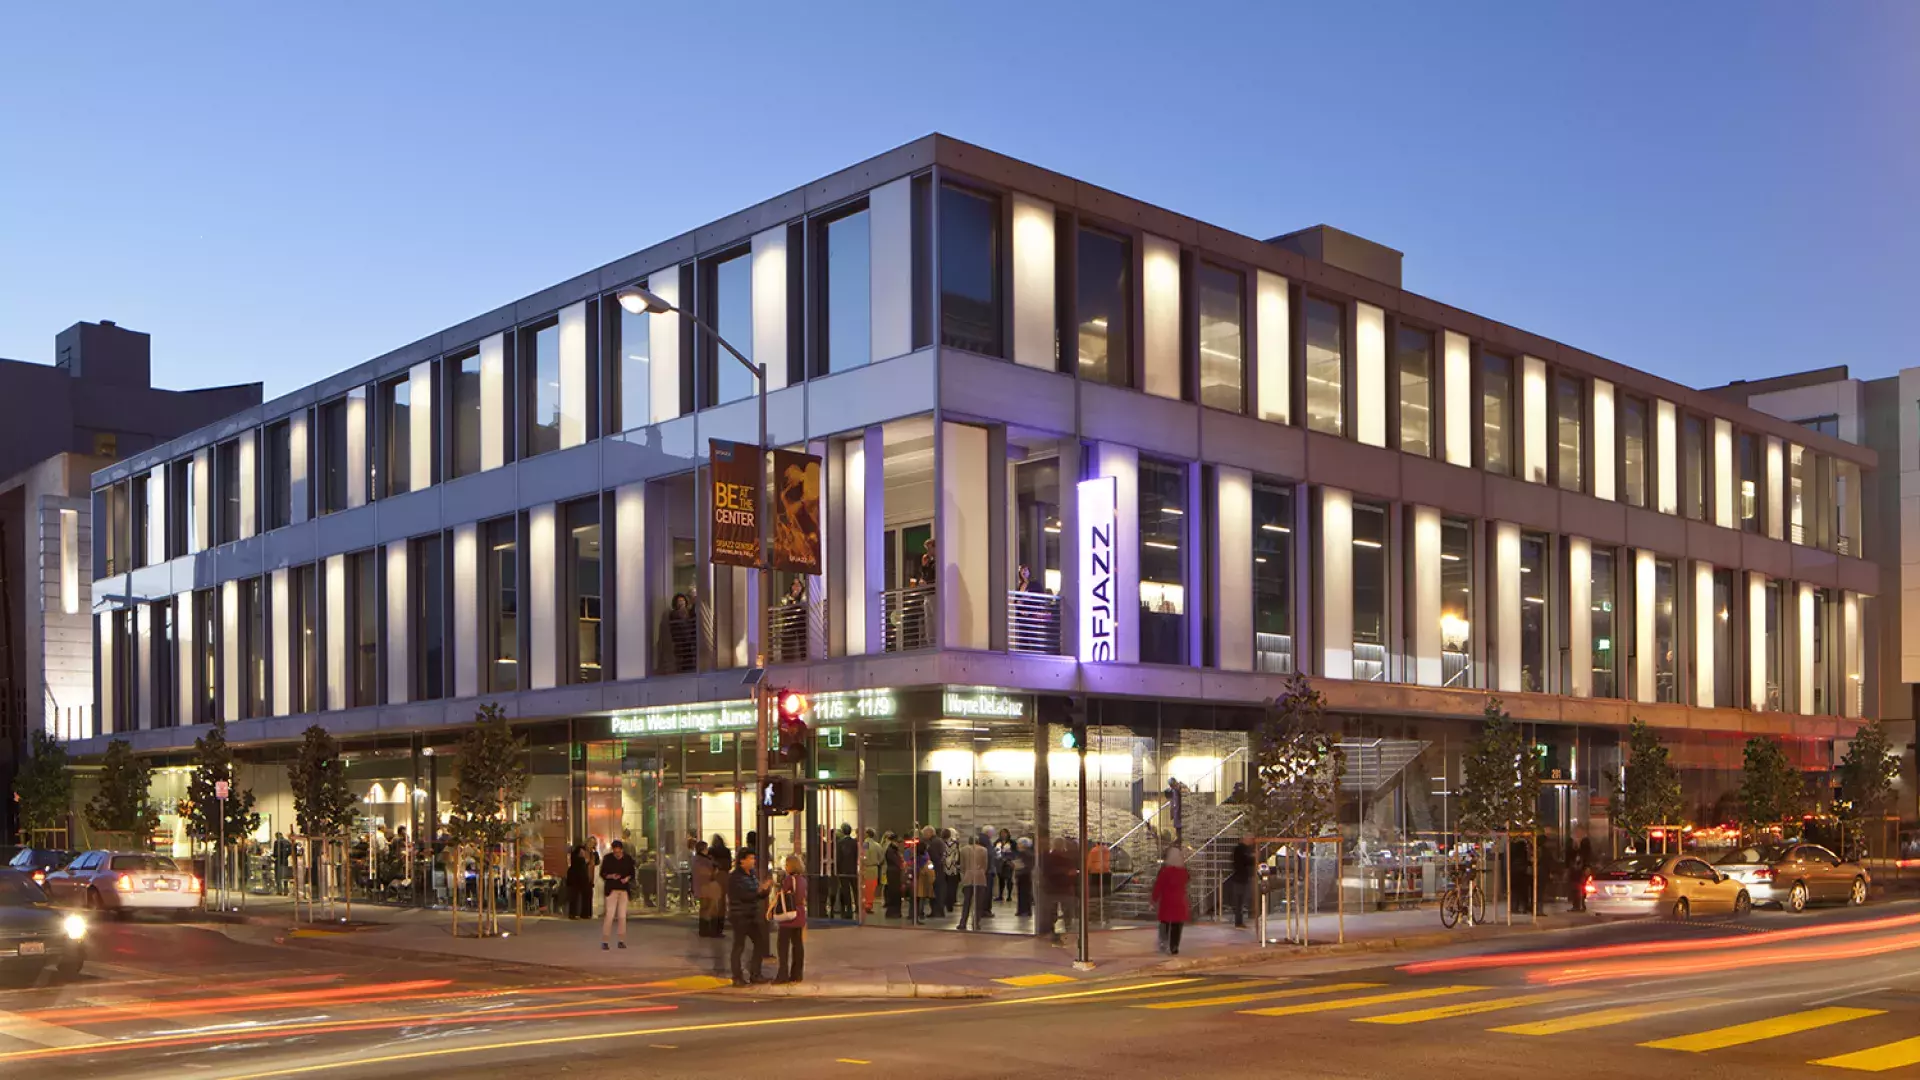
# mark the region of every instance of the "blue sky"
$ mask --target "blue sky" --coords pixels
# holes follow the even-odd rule
[[[935,129],[1257,237],[1325,221],[1405,251],[1408,288],[1696,386],[1841,362],[1871,377],[1911,364],[1920,225],[1920,2],[1836,3],[1180,5],[908,4],[853,5],[640,4],[32,4],[0,11],[0,357],[50,362],[54,333],[75,320],[109,318],[154,335],[156,381],[174,387],[260,380],[276,395]]]

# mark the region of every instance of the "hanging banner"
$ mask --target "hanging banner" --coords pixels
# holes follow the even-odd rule
[[[1083,480],[1077,486],[1079,569],[1078,596],[1079,629],[1078,658],[1083,663],[1113,662],[1119,659],[1119,622],[1121,615],[1116,527],[1117,480],[1110,476]]]
[[[822,574],[820,495],[821,491],[822,460],[819,456],[776,448],[772,454],[774,480],[772,569],[810,575]]]
[[[759,450],[755,445],[710,439],[711,503],[712,507],[710,559],[713,564],[755,568],[760,566],[759,494],[761,478]]]

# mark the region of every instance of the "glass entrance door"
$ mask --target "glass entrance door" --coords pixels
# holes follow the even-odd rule
[[[861,909],[861,871],[863,824],[859,812],[858,788],[854,780],[831,782],[822,781],[810,786],[805,821],[805,856],[810,879],[809,919],[859,921]]]

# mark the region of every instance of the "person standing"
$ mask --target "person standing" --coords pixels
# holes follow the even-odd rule
[[[1186,851],[1176,844],[1167,850],[1152,887],[1151,896],[1156,908],[1156,915],[1166,939],[1167,951],[1172,955],[1178,955],[1183,924],[1191,918],[1188,896],[1189,875],[1186,866]]]
[[[882,859],[882,869],[884,873],[884,915],[890,919],[899,919],[902,914],[903,887],[906,865],[896,834],[890,831],[885,834]]]
[[[722,906],[723,882],[706,841],[698,841],[694,847],[694,855],[690,861],[692,889],[698,906],[698,937],[718,937],[723,935],[720,915]]]
[[[1244,928],[1254,880],[1254,853],[1248,837],[1242,836],[1237,840],[1230,857],[1230,873],[1225,883],[1227,904],[1232,908],[1235,928]]]
[[[858,902],[858,889],[861,853],[859,844],[853,833],[851,825],[843,823],[835,842],[835,893],[833,909],[844,918],[851,921],[855,918],[855,906]]]
[[[995,901],[1009,901],[1014,899],[1014,876],[1016,847],[1009,830],[1001,828],[994,843]]]
[[[975,837],[972,843],[965,846],[959,853],[961,901],[958,929],[967,931],[970,914],[974,930],[980,930],[988,895],[988,852],[984,837]]]
[[[293,853],[293,845],[282,832],[276,832],[272,846],[272,855],[274,866],[276,892],[284,896],[288,890],[290,861]]]
[[[873,828],[865,829],[861,855],[862,899],[864,911],[868,916],[872,913],[879,886],[885,854],[883,845],[879,841]]]
[[[929,826],[921,830],[921,856],[919,862],[920,871],[929,876],[925,887],[916,887],[916,894],[929,900],[928,918],[940,918],[947,914],[949,896],[946,885],[945,867],[948,844],[942,836]]]
[[[1033,875],[1035,858],[1034,843],[1031,837],[1021,837],[1017,842],[1015,855],[1013,860],[1016,904],[1016,917],[1029,917],[1033,915],[1034,903]]]
[[[765,918],[766,903],[771,886],[757,875],[757,855],[750,846],[739,851],[728,881],[728,916],[734,936],[731,952],[731,973],[734,986],[747,986],[761,981],[761,966],[769,955]],[[749,941],[755,946],[750,977],[742,970],[742,955]]]
[[[592,868],[588,858],[586,845],[577,842],[571,850],[569,864],[566,875],[568,914],[569,919],[591,919],[593,907],[592,895],[593,891]]]
[[[783,862],[784,874],[774,901],[772,915],[777,933],[777,969],[774,984],[797,983],[803,980],[805,953],[805,935],[807,916],[807,886],[802,859],[796,854],[789,854]]]
[[[1592,855],[1591,843],[1584,830],[1579,832],[1577,841],[1570,846],[1567,862],[1567,888],[1571,911],[1583,913],[1586,909],[1585,884],[1591,873]]]
[[[613,840],[609,854],[600,863],[600,873],[603,884],[605,912],[603,918],[602,951],[609,950],[609,936],[617,937],[618,948],[626,950],[625,933],[630,888],[635,874],[635,861],[627,854],[623,841]]]

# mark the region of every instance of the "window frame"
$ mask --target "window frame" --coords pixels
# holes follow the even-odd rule
[[[936,242],[934,256],[935,340],[942,346],[999,359],[1010,359],[1007,324],[1009,307],[1007,278],[1010,264],[1007,220],[1011,212],[1010,193],[943,174],[934,185],[931,224]],[[950,335],[946,255],[952,249],[945,215],[946,195],[949,191],[984,203],[992,226],[989,247],[990,272],[987,276],[991,293],[985,327],[990,328],[991,338],[977,341]]]
[[[1183,318],[1192,347],[1182,350],[1191,358],[1191,400],[1203,407],[1243,415],[1248,412],[1250,343],[1249,308],[1249,273],[1247,268],[1216,258],[1209,258],[1196,252],[1191,259],[1184,261],[1183,271],[1190,271],[1192,285],[1190,291],[1192,313],[1190,321]],[[1206,401],[1205,363],[1202,352],[1205,306],[1203,298],[1206,277],[1210,273],[1231,277],[1237,286],[1236,296],[1237,306],[1236,319],[1239,345],[1235,399],[1231,405]],[[1189,276],[1183,272],[1183,281]]]
[[[1388,362],[1391,385],[1388,420],[1392,430],[1392,447],[1402,453],[1431,459],[1437,457],[1442,435],[1439,423],[1442,411],[1439,381],[1437,376],[1436,351],[1443,340],[1441,332],[1422,323],[1403,319],[1390,314],[1388,318]],[[1412,449],[1408,444],[1405,414],[1407,403],[1405,372],[1401,364],[1402,352],[1400,344],[1402,334],[1415,334],[1425,339],[1425,406],[1427,417],[1424,449]]]
[[[517,405],[518,424],[508,424],[515,437],[508,445],[518,442],[519,454],[507,454],[508,461],[523,460],[564,449],[565,372],[561,356],[559,314],[555,313],[520,325],[512,336],[516,344],[510,382]],[[539,421],[538,415],[541,350],[538,346],[540,336],[552,331],[555,409],[551,426]],[[552,430],[551,446],[539,445],[545,440],[536,438],[536,431]]]
[[[1483,472],[1520,479],[1516,450],[1518,446],[1519,354],[1487,348],[1478,341],[1472,347],[1472,422],[1478,435],[1472,446],[1475,466]],[[1496,360],[1505,362],[1505,391],[1502,401],[1502,422],[1497,440],[1487,424],[1486,408],[1490,395],[1486,385],[1491,363]],[[1490,462],[1490,451],[1497,445],[1500,451],[1500,468],[1495,468]]]
[[[1297,374],[1298,391],[1293,395],[1300,426],[1306,430],[1342,439],[1349,438],[1355,427],[1352,413],[1355,309],[1353,301],[1297,286],[1290,298],[1299,313],[1297,319],[1293,319],[1297,362],[1289,365]],[[1334,323],[1339,329],[1337,365],[1341,379],[1334,396],[1339,405],[1338,424],[1332,429],[1316,426],[1311,408],[1314,400],[1310,377],[1311,365],[1310,313],[1314,304],[1329,305],[1338,314]]]
[[[872,338],[872,220],[870,195],[863,194],[810,216],[807,222],[808,263],[811,269],[812,293],[807,309],[808,316],[807,339],[810,345],[807,369],[809,378],[862,368],[875,362]],[[866,261],[867,278],[866,311],[866,357],[859,362],[835,368],[831,344],[833,326],[831,311],[833,301],[831,232],[834,226],[859,215],[866,215],[869,244]]]

